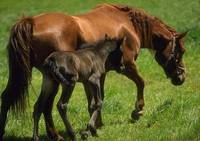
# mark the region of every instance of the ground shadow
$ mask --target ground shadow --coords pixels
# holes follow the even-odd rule
[[[157,121],[159,116],[164,112],[168,110],[166,109],[169,109],[172,105],[172,101],[173,103],[172,99],[168,99],[164,101],[164,102],[157,106],[157,107],[153,112],[150,117],[150,118],[147,123],[147,127],[149,128],[153,126]]]
[[[7,135],[9,136],[5,136],[3,141],[32,141],[32,136],[27,136],[17,137],[13,135]],[[59,133],[65,140],[66,141],[70,141],[70,139],[64,130],[63,131],[59,131]],[[40,141],[49,141],[52,140],[48,138],[46,134],[43,134],[39,136]],[[77,129],[75,132],[75,133],[77,137],[81,134],[79,133],[85,129],[85,128],[81,129]]]
[[[17,137],[13,135],[14,136],[6,136],[4,137],[4,141],[32,141],[32,137],[25,137],[27,136],[21,137]],[[45,135],[41,135],[40,137],[40,141],[46,141],[51,140]]]

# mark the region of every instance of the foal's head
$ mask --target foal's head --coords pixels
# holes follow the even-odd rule
[[[153,45],[156,51],[155,56],[155,58],[159,65],[161,65],[165,72],[167,76],[167,77],[171,78],[171,80],[172,84],[176,85],[180,85],[184,82],[185,78],[185,67],[182,59],[184,54],[185,50],[183,42],[183,39],[186,34],[186,33],[179,34],[175,33],[177,34],[172,34],[172,36],[170,37],[166,37],[162,36],[158,37],[159,36],[153,38]]]
[[[119,38],[109,38],[106,34],[105,39],[101,45],[99,46],[101,51],[105,53],[106,55],[107,53],[105,68],[106,66],[106,71],[113,70],[120,71],[121,68],[120,68],[123,64],[121,63],[122,53],[122,44],[125,40],[125,37],[121,38],[117,39]]]
[[[105,36],[105,39],[101,41],[98,43],[97,44],[97,49],[102,52],[110,54],[111,53],[116,52],[114,51],[119,51],[123,40],[123,38],[117,39],[119,38],[112,38],[108,37],[107,33]]]

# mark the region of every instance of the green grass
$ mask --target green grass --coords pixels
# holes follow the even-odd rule
[[[187,67],[187,77],[186,81],[182,86],[178,87],[173,86],[165,76],[163,71],[157,64],[150,53],[146,50],[142,50],[137,62],[140,72],[146,81],[145,94],[145,115],[138,122],[134,124],[130,122],[130,114],[134,106],[136,89],[135,84],[125,77],[114,72],[108,73],[105,86],[106,95],[103,107],[103,118],[105,125],[101,130],[98,130],[99,138],[89,138],[88,141],[177,141],[200,140],[200,55],[200,0],[158,0],[150,0],[146,1],[142,0],[112,0],[114,1],[104,0],[106,2],[123,3],[132,6],[143,8],[151,14],[160,18],[170,25],[174,27],[179,31],[183,31],[191,29],[186,39],[185,45],[187,49],[184,59]],[[10,27],[14,24],[17,19],[23,15],[33,15],[50,11],[59,11],[71,14],[76,14],[87,11],[97,4],[102,2],[102,0],[85,0],[84,2],[80,0],[72,0],[69,2],[66,0],[53,1],[47,0],[34,1],[30,0],[1,0],[0,3],[0,94],[6,86],[8,75],[8,69],[6,49],[6,45],[8,41],[9,31]],[[41,83],[41,74],[36,70],[34,70],[32,83],[36,91],[37,95],[34,94],[32,89],[30,89],[30,106],[27,110],[26,116],[22,117],[15,117],[10,112],[7,124],[5,138],[9,141],[15,140],[26,141],[31,139],[33,123],[32,118],[32,112],[34,103],[39,95]],[[85,127],[89,119],[87,109],[86,98],[81,84],[78,84],[70,101],[69,110],[70,119],[76,132]],[[63,135],[65,129],[56,108],[54,106],[53,115],[56,127]],[[40,124],[40,130],[41,140],[47,140],[43,118],[42,116]],[[60,91],[56,98],[56,102],[60,95]],[[81,137],[77,134],[78,140]]]

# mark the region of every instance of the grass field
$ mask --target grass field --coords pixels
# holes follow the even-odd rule
[[[146,105],[145,106],[145,115],[139,121],[134,124],[130,122],[130,115],[134,106],[136,90],[135,84],[125,77],[114,72],[108,73],[105,88],[106,95],[103,107],[103,118],[105,126],[98,130],[99,138],[94,138],[90,137],[88,141],[177,141],[195,141],[200,140],[200,52],[200,0],[147,0],[115,0],[111,1],[99,0],[71,0],[72,1],[62,0],[57,1],[45,0],[36,1],[28,0],[1,0],[0,3],[0,94],[5,89],[8,77],[8,69],[6,49],[6,45],[8,41],[10,27],[14,24],[17,19],[23,15],[33,15],[45,12],[54,11],[59,11],[71,14],[76,14],[87,11],[97,4],[104,2],[122,3],[132,6],[143,8],[151,14],[160,18],[179,31],[183,31],[191,29],[186,39],[185,44],[187,51],[184,58],[187,68],[187,77],[186,81],[182,86],[176,87],[172,85],[165,75],[163,71],[154,60],[152,54],[146,50],[142,50],[137,62],[140,72],[146,81],[145,94]],[[13,116],[10,112],[6,130],[5,139],[8,141],[26,141],[31,139],[33,123],[32,120],[32,112],[34,103],[39,95],[41,82],[41,74],[34,69],[32,82],[37,95],[34,94],[32,89],[30,89],[30,104],[25,117]],[[78,84],[69,105],[69,111],[70,119],[77,133],[81,129],[85,127],[89,118],[87,111],[87,107],[86,98],[81,84]],[[56,128],[64,135],[65,128],[55,107],[53,113]],[[42,116],[40,124],[40,135],[42,141],[47,141],[43,118]],[[77,134],[79,141],[81,135]],[[61,95],[59,93],[57,98]]]

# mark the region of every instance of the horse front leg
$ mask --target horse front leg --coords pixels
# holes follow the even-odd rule
[[[144,101],[144,88],[145,84],[143,79],[142,78],[139,74],[137,70],[137,68],[135,64],[135,62],[127,64],[126,63],[125,71],[124,69],[124,74],[130,79],[136,83],[137,89],[137,98],[135,104],[135,108],[132,113],[131,116],[133,120],[138,120],[143,114],[143,108],[145,104]]]
[[[43,75],[43,79],[41,92],[39,97],[37,101],[34,106],[33,118],[34,120],[33,137],[33,141],[39,141],[39,130],[38,128],[39,122],[42,112],[44,112],[44,111],[48,97],[52,95],[51,94],[52,92],[56,92],[55,88],[56,90],[58,86],[57,82],[56,84],[55,82],[52,78],[47,75]]]

